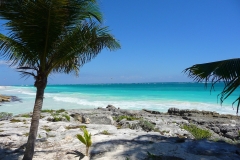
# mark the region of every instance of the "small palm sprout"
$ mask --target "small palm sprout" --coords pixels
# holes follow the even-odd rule
[[[76,136],[82,143],[86,145],[86,156],[90,155],[89,154],[88,151],[89,153],[89,149],[92,144],[91,135],[92,134],[88,132],[86,128],[82,128],[82,130],[84,134],[83,136],[79,134],[76,135]]]

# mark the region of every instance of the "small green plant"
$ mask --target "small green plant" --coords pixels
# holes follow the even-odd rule
[[[210,138],[212,134],[207,130],[201,129],[196,126],[192,124],[190,125],[183,125],[182,128],[188,131],[197,139],[199,139]]]
[[[46,113],[53,113],[55,111],[53,110],[45,109],[47,110],[41,110],[41,112]]]
[[[140,127],[141,126],[143,130],[148,132],[154,130],[154,126],[156,126],[150,122],[146,120],[140,120],[139,123]]]
[[[85,125],[80,125],[79,128],[82,129],[86,129],[88,127]]]
[[[110,133],[106,130],[105,130],[100,133],[106,135],[111,135],[111,133]]]
[[[55,111],[57,112],[55,113],[60,113],[65,112],[65,109],[60,109]]]
[[[22,135],[25,135],[27,138],[29,135],[29,133],[25,133]]]
[[[4,112],[0,112],[0,119],[8,119],[8,118],[13,116],[13,114],[11,113]]]
[[[28,114],[25,114],[21,115],[21,117],[30,118],[30,115]]]
[[[76,135],[76,136],[79,140],[80,141],[86,146],[86,156],[90,155],[89,154],[89,149],[92,144],[91,135],[91,133],[88,133],[87,129],[83,128],[82,129],[82,130],[84,134],[83,136],[79,134]]]
[[[70,121],[70,116],[66,114],[62,115],[69,121]]]
[[[65,129],[70,130],[68,129],[73,129],[84,128],[88,128],[84,125],[77,125],[75,126],[66,126]]]
[[[154,132],[160,132],[159,128],[154,128]]]
[[[238,134],[240,137],[240,131],[239,129]]]
[[[51,131],[51,129],[47,126],[43,126],[43,128],[41,128],[47,132]]]
[[[121,116],[114,117],[113,119],[118,122],[122,120],[123,119],[125,119],[129,121],[137,120],[141,119],[134,116],[121,115]]]
[[[21,120],[15,119],[11,119],[10,122],[13,123],[21,122]]]
[[[62,121],[62,117],[56,116],[54,116],[52,120],[54,122]]]

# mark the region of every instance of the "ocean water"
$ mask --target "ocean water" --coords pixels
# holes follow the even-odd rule
[[[122,109],[134,109],[132,110],[147,109],[154,110],[163,112],[167,112],[168,108],[174,107],[181,109],[194,109],[210,111],[215,111],[224,114],[236,114],[236,105],[232,107],[232,103],[239,95],[239,90],[234,92],[228,99],[224,101],[223,105],[220,105],[220,99],[216,96],[220,93],[224,86],[222,83],[216,84],[215,88],[210,93],[210,83],[206,89],[203,83],[133,83],[131,84],[103,84],[59,85],[48,85],[45,91],[43,109],[91,109],[101,107],[105,107],[109,104],[113,105]],[[0,112],[9,112],[16,114],[32,112],[35,98],[36,88],[32,86],[2,86],[0,89],[0,94],[16,96],[21,99],[21,102],[18,101],[9,103],[2,103],[0,107]]]

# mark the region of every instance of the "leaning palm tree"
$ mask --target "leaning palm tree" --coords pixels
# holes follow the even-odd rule
[[[213,62],[201,64],[197,64],[185,69],[184,72],[189,74],[188,75],[188,76],[198,82],[205,82],[205,85],[207,85],[207,82],[211,82],[211,89],[213,89],[215,84],[219,82],[224,82],[224,86],[223,91],[218,95],[220,95],[220,99],[221,105],[225,99],[226,99],[239,87],[240,83],[240,59],[238,58],[234,58],[236,59],[231,59]],[[237,106],[237,110],[236,113],[238,114],[239,107],[240,103],[240,97],[238,97],[232,104],[232,105],[237,102],[238,102]]]
[[[28,160],[32,159],[34,153],[34,149],[39,123],[40,115],[43,103],[44,91],[47,85],[49,75],[55,73],[74,73],[78,75],[80,67],[98,55],[102,49],[106,48],[110,50],[114,50],[120,48],[119,44],[109,32],[107,27],[101,27],[102,16],[95,0],[8,0],[6,1],[1,1],[0,12],[0,18],[6,21],[5,26],[9,33],[5,34],[0,34],[0,56],[10,61],[12,66],[16,66],[18,71],[21,72],[22,76],[32,76],[35,80],[34,86],[36,87],[36,96],[29,134],[23,159]]]

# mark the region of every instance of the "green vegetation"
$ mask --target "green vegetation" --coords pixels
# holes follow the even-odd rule
[[[0,132],[4,132],[4,130],[0,130]]]
[[[113,119],[117,122],[122,121],[120,120],[125,119],[129,121],[137,120],[141,119],[134,116],[120,115],[122,116],[113,117]]]
[[[43,128],[41,128],[47,132],[51,131],[51,129],[47,126],[43,126]]]
[[[86,125],[79,125],[75,126],[68,126],[64,128],[68,130],[71,129],[76,129],[81,128],[79,129],[87,128]]]
[[[21,117],[30,118],[30,115],[28,114],[25,114],[21,115]]]
[[[13,115],[12,113],[2,112],[0,112],[0,119],[4,119],[10,117],[14,116]]]
[[[1,5],[0,18],[3,22],[4,30],[8,30],[6,34],[0,34],[0,58],[5,57],[11,66],[16,68],[20,72],[22,77],[34,77],[34,85],[36,88],[36,99],[33,112],[30,132],[23,159],[33,159],[35,140],[39,122],[41,109],[44,101],[44,92],[46,88],[49,76],[55,73],[63,73],[68,74],[73,73],[77,76],[81,67],[94,58],[104,49],[108,49],[112,51],[119,49],[120,45],[114,36],[109,33],[110,29],[106,26],[103,25],[103,17],[97,2],[96,0],[16,0],[2,0]]]
[[[83,136],[79,134],[76,135],[76,136],[79,140],[80,141],[84,144],[85,144],[86,148],[86,156],[90,155],[89,154],[88,151],[89,153],[89,149],[92,144],[91,135],[92,134],[88,133],[87,129],[83,128],[82,129],[82,130],[84,134]]]
[[[55,111],[57,112],[55,113],[60,113],[65,112],[65,109],[60,109]]]
[[[27,138],[29,135],[29,133],[25,133],[22,135],[25,135]]]
[[[53,113],[55,111],[53,110],[45,109],[47,110],[41,110],[41,112],[46,113]]]
[[[99,133],[106,135],[111,135],[111,133],[110,133],[106,130],[103,131]]]
[[[86,129],[88,127],[85,125],[80,125],[80,127],[79,125],[80,129]]]
[[[228,98],[234,91],[236,91],[240,84],[239,82],[240,74],[239,70],[240,66],[240,58],[233,58],[235,59],[230,59],[212,62],[205,63],[201,64],[196,64],[186,69],[183,71],[189,75],[187,76],[198,82],[204,82],[206,87],[209,81],[212,85],[210,90],[214,89],[214,85],[218,82],[219,82],[223,81],[225,86],[224,86],[222,91],[219,95],[220,99],[220,103],[222,104],[224,100]],[[231,104],[238,102],[236,112],[237,114],[240,106],[240,96]]]
[[[64,118],[68,121],[70,121],[70,116],[66,114],[68,113],[64,111],[66,110],[65,109],[55,110],[50,110],[46,109],[48,110],[42,110],[42,112],[46,113],[50,113],[53,118],[46,119],[49,121],[56,122],[65,120],[64,119]],[[42,115],[41,117],[43,117]]]
[[[66,114],[62,115],[69,121],[70,121],[70,116]]]
[[[207,130],[201,129],[196,126],[192,124],[190,125],[183,125],[182,128],[188,131],[197,139],[199,139],[210,138],[212,134]]]
[[[139,124],[142,128],[143,130],[148,132],[154,130],[155,125],[150,122],[147,120],[141,120],[140,119]]]
[[[10,122],[13,123],[21,122],[21,120],[15,119],[11,119]]]

